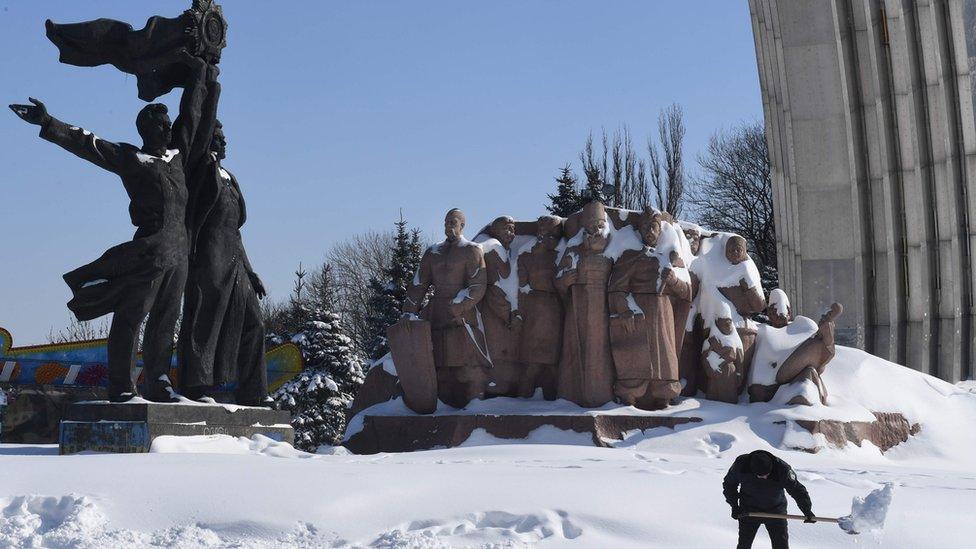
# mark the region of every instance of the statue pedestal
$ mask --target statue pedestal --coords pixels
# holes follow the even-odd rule
[[[60,454],[70,454],[85,451],[120,453],[144,453],[149,451],[152,441],[159,436],[184,436],[221,434],[249,437],[257,433],[290,444],[294,442],[294,432],[290,424],[290,414],[286,411],[279,411],[263,408],[216,404],[179,403],[169,404],[148,402],[140,399],[134,402],[112,403],[105,401],[91,401],[72,404],[60,424],[59,441]]]
[[[372,454],[382,452],[401,452],[460,446],[479,429],[488,435],[516,443],[521,439],[531,439],[530,434],[537,429],[548,427],[571,433],[589,435],[592,445],[600,447],[610,447],[614,441],[622,440],[627,432],[662,427],[674,428],[678,425],[703,421],[699,417],[666,415],[635,415],[596,412],[569,414],[556,412],[549,414],[534,414],[448,413],[440,415],[374,415],[367,411],[355,417],[348,431],[344,446],[356,454]]]

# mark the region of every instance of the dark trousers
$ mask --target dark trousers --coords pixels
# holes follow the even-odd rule
[[[739,524],[738,549],[747,549],[751,548],[759,527],[764,524],[771,540],[772,549],[788,549],[788,532],[786,519],[767,519],[745,518],[739,520]]]
[[[148,295],[133,295],[116,309],[113,316],[107,345],[110,395],[116,395],[123,392],[134,391],[131,368],[135,361],[139,340],[139,329],[148,312],[143,339],[143,365],[147,386],[164,375],[168,376],[171,368],[175,327],[179,316],[183,291],[187,275],[187,265],[184,263],[168,270],[156,283]]]

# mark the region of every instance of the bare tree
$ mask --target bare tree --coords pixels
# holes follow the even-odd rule
[[[327,254],[325,263],[329,265],[333,285],[336,308],[347,331],[359,348],[364,349],[370,334],[368,319],[371,315],[370,306],[371,289],[369,281],[373,278],[380,278],[390,262],[390,248],[395,244],[395,233],[391,230],[381,232],[371,231],[334,244]]]
[[[660,112],[658,120],[658,137],[661,149],[649,138],[648,147],[651,170],[651,182],[654,187],[657,200],[656,208],[669,213],[677,219],[682,213],[685,191],[685,183],[683,146],[686,130],[683,120],[683,109],[677,104],[673,104]]]
[[[777,287],[777,263],[772,188],[767,146],[762,123],[752,123],[716,133],[711,137],[705,152],[699,157],[698,162],[703,172],[691,197],[690,204],[695,208],[698,220],[705,228],[739,234],[748,242],[751,253],[763,278],[763,285],[768,289]]]
[[[600,151],[595,150],[592,133],[588,136],[580,155],[580,161],[586,181],[585,188],[589,191],[588,198],[596,198],[611,206],[632,209],[641,209],[650,202],[646,176],[646,164],[638,155],[633,146],[633,141],[628,127],[623,126],[611,136],[604,130],[601,135]]]
[[[57,344],[100,339],[104,339],[108,337],[110,323],[108,317],[104,317],[97,321],[79,321],[72,316],[67,326],[56,331],[52,327],[49,331],[47,342]]]
[[[647,145],[648,159],[641,158],[634,149],[632,137],[628,127],[624,125],[611,136],[603,129],[599,147],[595,145],[592,133],[587,137],[579,158],[585,181],[584,193],[588,199],[596,198],[611,206],[637,210],[652,206],[677,218],[682,214],[685,201],[685,181],[683,145],[686,132],[681,105],[673,104],[659,113],[657,140],[649,137]]]

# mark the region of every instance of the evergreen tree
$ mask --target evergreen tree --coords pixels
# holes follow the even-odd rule
[[[320,309],[306,311],[307,320],[300,331],[290,338],[301,350],[305,365],[303,372],[285,384],[272,395],[276,408],[290,411],[295,432],[295,446],[303,450],[313,452],[321,445],[336,445],[340,443],[344,434],[347,410],[364,379],[363,361],[355,352],[352,340],[343,331],[338,314]]]
[[[296,277],[292,292],[287,301],[283,303],[276,303],[269,299],[263,300],[261,304],[263,321],[265,326],[266,347],[270,348],[279,345],[288,340],[302,328],[305,322],[309,308],[306,277],[307,273],[300,262],[298,268],[295,272]]]
[[[367,350],[371,359],[375,360],[383,357],[389,350],[386,334],[387,328],[397,322],[400,316],[403,303],[406,298],[407,290],[419,266],[422,251],[419,230],[408,231],[406,221],[402,217],[395,225],[396,229],[394,244],[391,248],[391,259],[390,266],[383,270],[384,281],[374,277],[369,282],[371,293],[369,304],[370,314],[367,320],[370,336],[367,344]]]
[[[546,207],[551,214],[563,217],[567,217],[571,214],[581,209],[584,204],[582,197],[579,190],[579,184],[568,163],[562,169],[559,177],[555,179],[557,186],[556,193],[547,195],[552,203]]]

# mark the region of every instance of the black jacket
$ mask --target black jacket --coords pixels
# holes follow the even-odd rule
[[[784,461],[763,450],[758,450],[750,454],[741,455],[735,461],[723,481],[723,490],[726,501],[733,507],[739,507],[742,512],[751,512],[784,513],[788,510],[784,490],[795,500],[804,515],[812,514],[812,504],[806,488],[800,483],[791,467]],[[750,471],[750,456],[758,453],[765,453],[772,458],[772,471],[766,479],[760,479]]]

